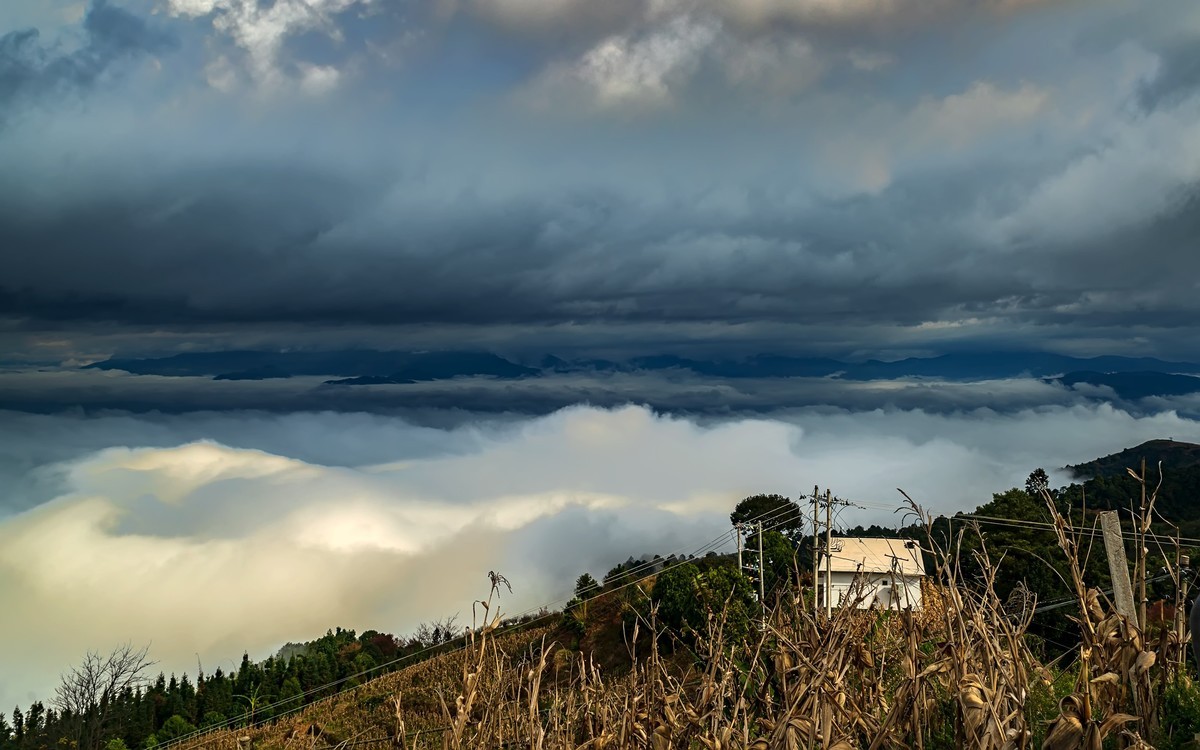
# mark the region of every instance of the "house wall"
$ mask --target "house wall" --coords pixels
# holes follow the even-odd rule
[[[833,606],[839,606],[852,598],[856,600],[859,609],[869,609],[873,607],[883,609],[921,609],[921,578],[916,576],[902,576],[890,574],[858,574],[846,572],[832,572],[831,577]]]

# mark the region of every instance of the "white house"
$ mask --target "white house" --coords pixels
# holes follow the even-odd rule
[[[916,543],[909,540],[880,538],[844,538],[834,537],[829,557],[822,555],[817,584],[818,599],[821,606],[825,606],[824,584],[827,565],[830,575],[833,607],[854,601],[859,608],[904,609],[921,609],[921,582],[925,574],[921,552]]]

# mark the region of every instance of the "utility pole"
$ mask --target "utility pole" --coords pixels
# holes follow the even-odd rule
[[[1185,646],[1188,629],[1186,610],[1188,599],[1189,578],[1191,574],[1189,556],[1180,554],[1179,549],[1180,543],[1177,531],[1176,548],[1177,561],[1176,568],[1178,573],[1180,585],[1178,589],[1176,612],[1177,641],[1180,645],[1180,655],[1178,668],[1181,673],[1185,670],[1187,662],[1187,650]]]
[[[819,487],[815,486],[812,497],[812,516],[813,536],[812,540],[813,568],[812,584],[814,591],[814,618],[818,614],[820,605],[820,600],[817,594],[818,589],[819,567],[819,542],[818,513]]]
[[[734,524],[734,528],[737,541],[737,560],[738,572],[741,573],[743,569],[741,537],[742,527],[741,522]]]
[[[760,601],[765,615],[766,608],[765,591],[765,562],[763,556],[763,529],[762,522],[758,521],[758,572],[760,592]]]
[[[832,580],[831,576],[832,558],[832,503],[831,492],[827,489],[825,494],[826,534],[825,556],[826,560],[825,573],[825,601],[826,617],[830,619],[832,610],[831,599],[831,586]]]
[[[1138,614],[1138,626],[1143,635],[1146,631],[1147,617],[1147,605],[1146,534],[1149,523],[1147,516],[1146,489],[1146,461],[1144,456],[1141,463],[1141,496],[1140,517],[1138,521],[1139,532],[1137,536],[1138,550],[1138,575],[1139,591]]]

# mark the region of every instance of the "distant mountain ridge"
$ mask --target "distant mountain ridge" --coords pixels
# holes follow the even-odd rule
[[[1111,372],[1105,373],[1088,371],[1086,372],[1071,372],[1051,380],[1073,388],[1082,384],[1110,388],[1120,399],[1133,400],[1157,396],[1180,396],[1200,392],[1200,377],[1184,374],[1149,371],[1125,372]]]
[[[211,377],[215,380],[255,380],[304,376],[346,376],[345,380],[328,381],[335,384],[348,384],[384,382],[405,383],[443,379],[466,375],[478,375],[513,378],[539,374],[540,370],[520,365],[491,353],[470,351],[402,352],[396,351],[349,350],[328,352],[295,352],[241,351],[184,353],[160,358],[132,359],[116,358],[87,365],[83,369],[122,370],[132,374],[174,377]]]
[[[227,351],[183,353],[161,358],[115,358],[87,365],[84,369],[121,370],[136,374],[175,377],[211,377],[217,380],[253,380],[307,376],[339,376],[327,382],[333,385],[398,384],[471,376],[521,378],[553,373],[590,372],[653,372],[680,371],[721,378],[836,377],[847,380],[880,380],[915,377],[965,381],[1027,377],[1056,380],[1070,387],[1083,384],[1108,386],[1123,397],[1138,398],[1153,395],[1176,395],[1200,391],[1199,364],[1117,356],[1082,358],[1036,352],[956,353],[927,358],[908,358],[892,361],[845,362],[830,358],[761,354],[734,360],[694,359],[670,355],[642,356],[623,361],[599,359],[568,360],[548,355],[532,365],[519,364],[489,351],[406,351],[349,350],[322,352]]]
[[[1148,441],[1137,446],[1084,463],[1066,467],[1081,479],[1125,477],[1129,468],[1137,469],[1144,458],[1149,473],[1157,474],[1157,465],[1161,462],[1164,473],[1178,473],[1200,468],[1200,445],[1171,439],[1157,439]]]

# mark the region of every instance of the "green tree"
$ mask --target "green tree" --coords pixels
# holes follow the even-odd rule
[[[650,598],[657,603],[660,618],[664,624],[675,629],[681,636],[690,637],[707,631],[709,617],[718,620],[725,617],[725,636],[739,639],[747,633],[751,619],[761,609],[753,596],[754,584],[732,565],[715,566],[703,573],[691,562],[670,568],[657,576]]]
[[[650,597],[658,606],[658,615],[665,625],[683,634],[703,627],[703,614],[698,597],[697,579],[700,574],[699,569],[691,563],[685,563],[668,569],[657,575]]]
[[[601,592],[600,585],[589,573],[585,572],[577,578],[574,591],[576,597],[582,600],[590,599]]]
[[[761,606],[756,602],[753,593],[755,584],[733,566],[721,566],[702,574],[697,578],[698,598],[706,617],[717,619],[724,618],[724,634],[727,639],[740,639],[748,633],[751,621],[761,610]]]
[[[785,589],[792,579],[796,565],[796,547],[788,538],[776,531],[767,531],[763,534],[762,547],[763,560],[761,566],[764,579],[764,587],[769,601]],[[757,556],[757,539],[753,546],[748,546]]]
[[[1047,474],[1043,469],[1039,467],[1032,472],[1027,479],[1025,485],[1025,489],[1026,493],[1034,497],[1038,497],[1043,489],[1049,489],[1049,478]]]
[[[124,740],[118,737],[109,739],[105,745],[103,750],[129,750]]]
[[[210,710],[205,713],[202,720],[202,727],[207,728],[223,726],[227,721],[226,716],[222,713]]]
[[[180,737],[190,734],[196,731],[196,727],[189,722],[182,716],[178,714],[170,716],[156,734],[158,742],[169,742]]]
[[[281,701],[288,701],[291,699],[298,699],[288,703],[286,707],[291,708],[301,704],[297,696],[302,696],[303,690],[297,677],[291,676],[284,680],[281,688],[279,697]],[[362,654],[365,658],[370,659],[366,654]]]
[[[748,497],[739,502],[730,516],[731,524],[762,522],[767,526],[773,528],[795,542],[802,536],[804,528],[803,512],[795,502],[784,496],[776,494],[761,494]]]

